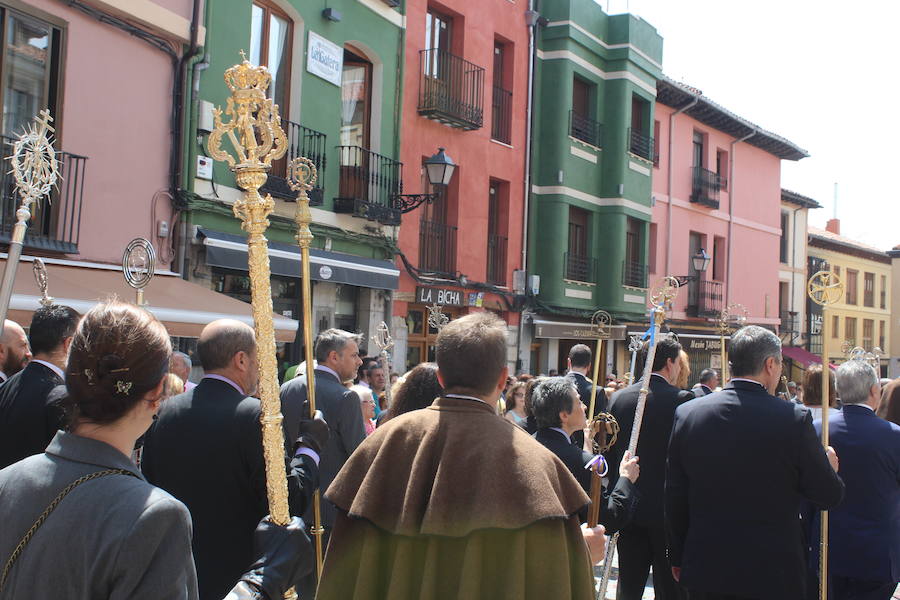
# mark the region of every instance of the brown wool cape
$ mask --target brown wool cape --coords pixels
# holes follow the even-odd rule
[[[495,414],[490,405],[467,399],[439,398],[428,408],[401,415],[376,430],[350,458],[324,495],[339,508],[317,593],[317,600],[399,600],[558,599],[593,600],[594,582],[588,551],[579,528],[577,513],[590,500],[560,460],[520,428]]]

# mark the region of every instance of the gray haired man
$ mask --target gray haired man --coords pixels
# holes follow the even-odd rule
[[[694,393],[695,397],[699,397],[712,394],[719,384],[719,376],[715,369],[708,368],[701,371],[698,383],[694,385],[691,391]]]

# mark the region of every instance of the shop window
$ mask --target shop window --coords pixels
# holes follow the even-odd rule
[[[282,10],[272,3],[264,0],[254,0],[251,11],[251,33],[249,61],[256,65],[266,66],[273,78],[267,93],[279,107],[279,114],[287,117],[290,88],[290,82],[293,28],[292,20]]]

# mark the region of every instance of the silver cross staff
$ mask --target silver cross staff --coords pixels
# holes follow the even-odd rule
[[[384,393],[387,401],[387,406],[390,406],[391,400],[391,394],[390,371],[388,357],[388,352],[394,345],[394,341],[390,334],[389,329],[386,323],[383,320],[376,329],[375,335],[371,338],[374,343],[380,350],[380,363],[386,377],[386,384]]]
[[[55,185],[59,176],[58,164],[52,142],[52,134],[55,130],[50,124],[53,120],[46,108],[36,116],[33,123],[18,139],[13,145],[13,150],[10,158],[14,180],[22,202],[16,213],[16,221],[12,232],[5,269],[0,287],[0,336],[3,329],[11,298],[16,272],[21,255],[28,222],[32,217],[31,206],[49,194]]]
[[[54,302],[54,298],[50,297],[48,293],[48,276],[46,268],[43,262],[40,258],[35,258],[33,262],[33,274],[41,294],[40,304],[45,307],[51,306]]]

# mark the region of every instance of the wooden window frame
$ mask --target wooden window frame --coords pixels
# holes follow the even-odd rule
[[[291,83],[294,25],[294,21],[288,14],[275,4],[266,0],[253,0],[252,4],[263,9],[263,18],[260,45],[260,66],[268,66],[269,43],[271,14],[277,16],[285,20],[288,24],[285,73],[286,77],[285,85],[286,95],[283,105],[279,105],[279,113],[281,117],[287,119],[289,114],[291,90]],[[271,85],[268,92],[272,92]]]

